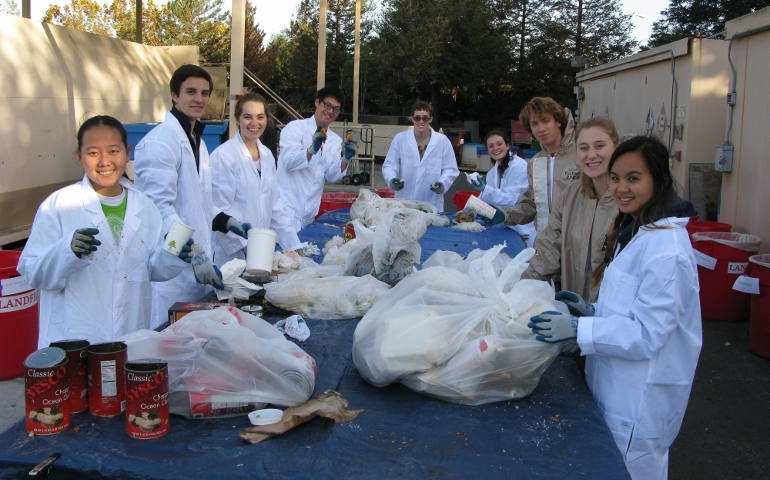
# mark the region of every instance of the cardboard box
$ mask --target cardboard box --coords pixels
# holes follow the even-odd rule
[[[180,319],[187,314],[194,311],[209,310],[222,306],[234,306],[233,304],[227,303],[205,302],[176,302],[168,311],[169,324],[172,324]]]

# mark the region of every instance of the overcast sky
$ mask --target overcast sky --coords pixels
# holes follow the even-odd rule
[[[286,28],[300,0],[251,0],[257,10],[258,22],[269,38]],[[666,8],[669,0],[621,0],[625,13],[631,14],[634,27],[633,35],[641,44],[645,44],[651,33],[652,24],[659,16],[660,12]],[[53,1],[31,0],[32,10],[32,18],[38,20],[42,18],[49,5],[54,3],[65,4],[66,0]],[[156,0],[156,4],[163,4],[166,0]],[[224,0],[224,5],[230,6],[230,0]],[[17,0],[19,7],[22,1]],[[99,0],[105,4],[105,0]]]

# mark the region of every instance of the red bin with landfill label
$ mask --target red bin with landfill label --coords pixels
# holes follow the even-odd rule
[[[703,319],[733,322],[747,320],[749,316],[749,295],[732,288],[738,276],[743,275],[748,265],[749,256],[758,250],[761,241],[758,236],[733,232],[698,232],[693,234],[694,252],[698,265],[701,311]]]
[[[39,302],[39,290],[31,288],[16,269],[21,251],[0,251],[0,380],[4,380],[18,377],[24,375],[24,361],[29,354],[37,350],[38,342]]]
[[[746,275],[757,279],[758,293],[751,295],[750,304],[750,313],[749,344],[750,351],[765,358],[770,358],[770,254],[761,254],[749,257],[749,267]]]

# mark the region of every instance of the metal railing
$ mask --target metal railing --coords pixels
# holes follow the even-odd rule
[[[274,102],[288,113],[288,115],[296,119],[303,119],[302,115],[298,112],[287,102],[274,91],[264,82],[260,79],[252,72],[245,67],[244,68],[244,76],[264,92],[267,97]],[[285,125],[272,113],[268,113],[275,122],[281,128]]]

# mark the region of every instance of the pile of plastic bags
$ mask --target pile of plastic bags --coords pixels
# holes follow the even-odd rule
[[[438,251],[423,265],[423,269],[407,277],[383,295],[357,325],[353,345],[353,360],[361,375],[372,384],[381,387],[398,381],[414,390],[451,402],[474,405],[527,396],[535,389],[543,373],[559,353],[559,347],[536,340],[527,326],[530,317],[547,310],[567,311],[564,305],[554,300],[554,289],[546,282],[519,279],[535,250],[526,248],[513,259],[501,253],[502,245],[486,251],[475,250],[465,259],[453,252]]]
[[[314,359],[292,342],[286,339],[280,331],[266,321],[234,308],[220,308],[213,310],[191,312],[162,331],[140,330],[122,338],[128,345],[129,360],[144,358],[159,358],[168,363],[170,408],[172,413],[191,418],[210,418],[240,414],[265,405],[294,406],[302,404],[310,398],[314,390],[316,366]]]

